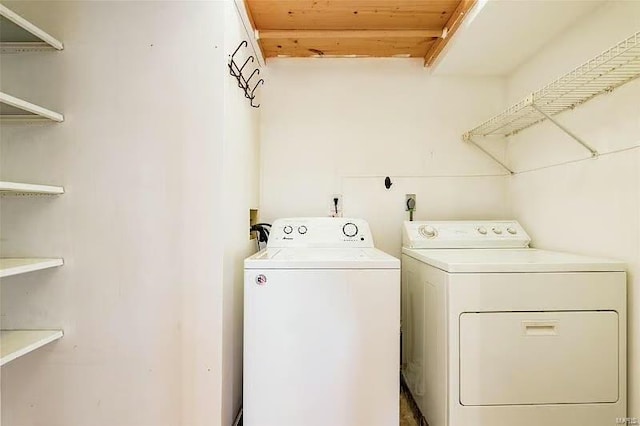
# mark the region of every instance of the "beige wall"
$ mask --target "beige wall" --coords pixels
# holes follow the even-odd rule
[[[231,425],[242,403],[243,320],[244,259],[256,251],[256,240],[249,240],[249,209],[258,208],[259,194],[259,157],[258,130],[260,109],[252,108],[234,79],[227,73],[225,77],[225,124],[223,177],[224,183],[222,209],[224,218],[218,233],[224,242],[223,317],[223,366],[222,425]],[[231,55],[242,40],[249,39],[232,3],[228,1],[226,10],[225,25],[225,55]],[[254,53],[250,46],[237,52],[236,59],[242,64],[247,56]],[[257,88],[255,104],[261,103],[260,92]],[[247,66],[248,73],[252,72],[251,64]],[[258,78],[254,77],[251,83],[257,83]]]
[[[407,216],[404,209],[406,193],[417,193],[417,219],[503,218],[507,213],[506,178],[502,169],[473,147],[460,142],[463,131],[503,107],[503,81],[495,78],[450,78],[430,76],[420,60],[392,59],[271,59],[267,69],[269,85],[265,86],[260,124],[261,150],[261,207],[266,221],[285,216],[328,216],[333,193],[343,193],[345,215],[362,217],[369,220],[377,246],[392,254],[399,255],[401,243],[401,223]],[[384,188],[384,176],[390,176],[394,184],[389,191]]]
[[[2,367],[2,424],[14,426],[133,426],[218,425],[221,417],[222,246],[220,224],[222,220],[223,97],[225,78],[223,39],[223,3],[215,2],[78,2],[6,3],[65,41],[65,51],[2,56],[2,90],[65,113],[66,120],[63,124],[2,125],[1,176],[7,180],[62,184],[68,193],[57,198],[2,198],[2,255],[63,256],[67,264],[62,268],[9,278],[2,282],[2,328],[61,327],[66,331],[62,340]]]

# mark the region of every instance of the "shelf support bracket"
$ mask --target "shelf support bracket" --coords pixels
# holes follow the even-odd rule
[[[480,145],[472,139],[472,137],[470,133],[465,133],[463,136],[463,140],[472,144],[486,155],[488,156],[501,166],[506,170],[512,175],[514,174],[514,171],[512,170],[500,160],[497,158],[491,153],[485,149]]]
[[[541,114],[552,123],[564,132],[569,136],[580,144],[591,153],[592,157],[598,156],[598,152],[578,136],[572,132],[552,117],[546,113],[534,103],[532,101],[531,106]]]

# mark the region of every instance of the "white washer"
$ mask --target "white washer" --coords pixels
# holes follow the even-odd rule
[[[399,420],[400,304],[400,261],[375,248],[367,221],[359,219],[335,218],[295,218],[276,220],[273,225],[267,248],[245,260],[243,425],[249,426],[397,426]]]
[[[626,286],[625,264],[619,262],[527,248],[531,239],[516,221],[464,221],[460,222],[405,222],[403,229],[402,281],[403,351],[403,376],[429,426],[527,426],[556,425],[594,426],[613,425],[626,414]]]

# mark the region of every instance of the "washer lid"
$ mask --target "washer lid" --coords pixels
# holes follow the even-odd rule
[[[357,248],[347,249],[325,248],[266,248],[245,260],[245,269],[400,269],[400,261],[396,258],[374,248]]]
[[[567,253],[533,249],[413,249],[403,248],[403,253],[411,257],[447,272],[454,273],[498,273],[539,272],[584,272],[607,271],[626,271],[626,266],[623,262],[607,259],[589,257]]]

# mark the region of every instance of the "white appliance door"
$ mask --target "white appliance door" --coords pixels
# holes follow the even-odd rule
[[[565,312],[525,312],[465,313],[460,316],[460,400],[463,405],[511,405],[612,403],[618,401],[618,313],[611,311],[569,311]]]
[[[400,271],[394,270],[245,270],[244,375],[243,425],[248,426],[397,426],[399,419],[399,400]]]

